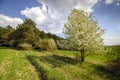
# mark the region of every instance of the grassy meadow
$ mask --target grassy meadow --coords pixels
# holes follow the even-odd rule
[[[79,52],[75,51],[71,51],[59,50],[55,53],[52,53],[44,51],[41,52],[33,50],[17,50],[8,48],[0,47],[0,80],[120,80],[120,76],[115,74],[111,72],[107,69],[106,64],[107,58],[106,60],[106,55],[100,55],[102,54],[96,55],[90,55],[86,57],[85,63],[78,63],[75,59],[75,54]]]

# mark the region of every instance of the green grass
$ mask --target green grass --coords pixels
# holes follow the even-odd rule
[[[106,59],[105,55],[90,55],[86,57],[85,63],[78,63],[75,59],[75,55],[73,55],[79,52],[75,51],[72,51],[58,50],[58,52],[53,54],[48,52],[41,52],[33,50],[31,51],[25,51],[17,50],[6,48],[0,47],[0,80],[120,80],[120,78],[114,74],[109,71],[106,66],[106,64],[105,64],[107,59]]]
[[[39,78],[36,73],[35,70],[35,68],[30,64],[28,60],[26,60],[26,56],[24,51],[19,51],[11,49],[5,48],[0,48],[0,80],[39,80]]]

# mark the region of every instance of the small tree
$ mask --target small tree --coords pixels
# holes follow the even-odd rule
[[[94,20],[92,15],[87,13],[88,12],[85,12],[82,10],[73,9],[69,15],[68,18],[67,22],[64,24],[64,28],[63,31],[66,35],[68,40],[75,45],[74,47],[78,50],[80,51],[81,55],[81,62],[84,62],[85,56],[89,54],[90,53],[96,53],[100,52],[103,48],[102,49],[103,45],[103,39],[101,38],[102,34],[103,36],[104,30],[99,27],[97,21],[98,20]]]
[[[57,51],[57,49],[56,44],[54,40],[49,38],[45,38],[47,39],[40,39],[37,43],[36,41],[36,45],[35,48],[41,50],[45,50],[50,52],[54,52],[53,53]]]
[[[52,53],[56,52],[57,49],[55,41],[52,39],[43,39],[42,44],[42,48],[46,50],[47,51],[54,52]]]

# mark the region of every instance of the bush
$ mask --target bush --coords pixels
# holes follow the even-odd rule
[[[31,45],[27,43],[22,43],[17,46],[19,49],[25,50],[29,50],[32,49],[32,45]]]
[[[44,39],[43,42],[43,48],[48,51],[53,52],[55,52],[57,49],[55,41],[52,39]]]
[[[52,39],[43,39],[39,40],[36,44],[35,49],[44,50],[51,52],[56,52],[57,49],[55,41]]]

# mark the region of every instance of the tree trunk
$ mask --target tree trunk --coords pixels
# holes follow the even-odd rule
[[[85,58],[84,53],[84,49],[82,49],[81,52],[81,62],[84,62]]]

